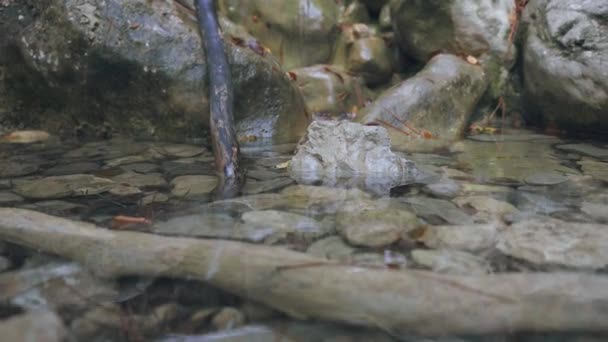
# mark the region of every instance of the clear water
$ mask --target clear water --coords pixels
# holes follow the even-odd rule
[[[577,224],[597,224],[596,229],[606,229],[608,202],[608,145],[601,142],[574,141],[521,130],[502,135],[472,137],[441,153],[402,154],[428,176],[415,183],[385,187],[381,178],[316,181],[305,185],[292,180],[283,164],[289,160],[294,145],[271,146],[260,142],[243,147],[243,165],[249,171],[243,197],[214,201],[207,186],[177,191],[176,179],[185,176],[214,176],[211,153],[196,146],[154,142],[135,142],[119,138],[84,144],[54,141],[26,145],[0,144],[0,153],[0,203],[0,207],[25,208],[75,220],[95,223],[100,229],[131,230],[163,235],[236,240],[257,244],[276,245],[349,264],[373,268],[390,268],[396,272],[409,269],[430,269],[437,273],[480,275],[485,273],[570,271],[585,274],[606,272],[601,251],[582,249],[579,260],[566,254],[544,261],[487,245],[475,248],[480,236],[459,236],[464,241],[430,241],[423,237],[429,227],[475,225],[499,222],[507,226],[539,217]],[[0,256],[9,263],[0,273],[0,288],[7,289],[0,311],[2,318],[28,308],[49,308],[58,312],[71,333],[77,339],[99,340],[234,341],[338,341],[404,340],[409,341],[515,341],[524,340],[583,341],[601,341],[608,337],[585,332],[544,335],[535,333],[468,337],[447,337],[427,339],[325,323],[301,322],[192,279],[123,277],[117,281],[85,277],[69,261],[10,244],[0,245]],[[81,173],[115,181],[111,190],[49,194],[49,184],[37,190],[23,185],[35,180]],[[391,216],[405,211],[414,214],[414,227],[397,239],[368,237],[344,232],[363,221],[391,226]],[[532,234],[527,248],[542,252],[552,240],[534,242]],[[429,263],[423,251],[456,250],[462,254],[435,254]]]

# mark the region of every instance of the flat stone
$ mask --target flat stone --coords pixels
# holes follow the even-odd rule
[[[244,234],[242,236],[253,242],[265,241],[271,243],[281,240],[290,235],[297,240],[310,241],[328,234],[319,222],[312,218],[305,216],[287,212],[274,210],[263,210],[261,211],[253,211],[247,212],[242,215],[243,224],[240,229]]]
[[[100,169],[99,164],[94,162],[77,162],[75,163],[71,163],[65,164],[61,163],[51,168],[44,171],[44,174],[50,176],[55,176],[75,174],[82,174],[91,173]]]
[[[145,163],[141,162],[143,163],[135,163],[124,165],[121,166],[122,169],[126,171],[130,171],[138,173],[144,173],[144,174],[156,172],[161,168],[156,164],[150,163]]]
[[[605,148],[592,145],[590,144],[578,143],[576,144],[571,144],[557,145],[556,148],[564,151],[571,152],[575,152],[584,155],[589,156],[600,159],[608,158],[608,148]]]
[[[97,160],[104,159],[108,160],[131,155],[136,155],[146,150],[147,146],[146,144],[138,143],[131,140],[123,139],[113,139],[110,140],[88,143],[74,150],[68,152],[64,154],[64,158],[71,159],[76,159]]]
[[[417,232],[416,240],[422,242],[428,247],[436,249],[450,249],[473,252],[490,248],[494,246],[498,240],[499,236],[499,232],[502,228],[502,225],[498,223],[490,223],[488,224],[449,225],[438,226],[430,226],[423,228],[421,232]],[[405,238],[412,239],[409,236]]]
[[[0,179],[0,190],[12,189],[12,180],[8,179]]]
[[[557,265],[575,268],[588,269],[599,269],[608,266],[608,225],[602,224],[593,224],[574,222],[567,222],[548,217],[544,218],[536,218],[515,223],[501,233],[497,247],[502,253],[540,265]]]
[[[116,185],[112,180],[84,174],[75,174],[77,175],[55,176],[32,180],[25,180],[16,182],[13,191],[22,196],[27,198],[44,199],[85,196],[94,195],[108,191]]]
[[[217,210],[230,210],[240,212],[255,210],[261,210],[277,208],[285,205],[285,197],[281,195],[273,193],[265,193],[261,194],[251,195],[216,201],[208,204],[208,207]]]
[[[271,171],[265,168],[258,168],[254,169],[248,169],[247,172],[247,178],[252,178],[259,181],[263,181],[272,180],[278,177],[280,177],[281,174],[276,171]]]
[[[357,250],[353,247],[348,245],[344,241],[340,236],[330,236],[316,241],[309,246],[307,250],[307,253],[315,256],[332,260],[348,261]]]
[[[550,172],[542,172],[538,173],[532,174],[525,178],[525,183],[532,185],[553,185],[557,184],[562,183],[568,180],[568,177],[558,173]]]
[[[226,239],[233,238],[235,228],[240,221],[236,218],[226,214],[204,213],[202,214],[189,215],[172,218],[167,221],[161,221],[153,224],[151,231],[158,234],[195,237],[216,238],[222,238]]]
[[[215,174],[214,168],[213,164],[208,163],[196,162],[167,161],[162,163],[162,168],[165,174],[168,178],[172,178],[180,176],[189,175],[208,175],[210,176]]]
[[[282,198],[284,206],[291,209],[302,209],[315,210],[324,213],[334,213],[340,209],[346,203],[353,201],[364,200],[372,197],[365,192],[355,188],[351,189],[325,187],[323,186],[295,185],[283,189],[279,194]]]
[[[156,151],[154,148],[148,148],[142,153],[136,155],[132,155],[110,159],[105,161],[105,166],[110,168],[128,164],[140,163],[144,163],[166,158],[165,156]]]
[[[193,175],[188,175],[186,176],[180,176],[173,179],[170,184],[171,186],[171,193],[174,197],[191,198],[202,196],[207,196],[215,189],[218,184],[218,178],[215,176]]]
[[[596,179],[606,182],[608,182],[608,162],[601,162],[595,161],[588,159],[584,159],[578,162],[578,164],[581,165],[584,174],[589,175]]]
[[[158,152],[166,156],[183,158],[187,158],[197,156],[207,152],[207,149],[199,146],[182,144],[156,144],[154,147]]]
[[[122,184],[118,184],[118,185],[114,187],[109,190],[109,193],[114,196],[123,197],[137,195],[141,194],[143,192],[137,187]]]
[[[511,192],[512,190],[510,187],[497,185],[491,185],[465,182],[460,184],[464,194],[505,194]]]
[[[113,181],[117,183],[134,187],[141,188],[153,188],[164,187],[168,184],[163,177],[159,174],[144,174],[132,172],[126,172],[112,178]]]
[[[0,322],[0,335],[4,341],[29,341],[60,342],[65,341],[68,337],[68,333],[62,322],[61,318],[55,313],[48,311],[35,311],[11,317]]]
[[[459,183],[452,180],[448,178],[443,178],[436,182],[424,186],[423,191],[436,197],[443,198],[451,198],[455,197],[459,195],[461,191],[461,187]]]
[[[581,211],[590,216],[594,220],[601,223],[608,223],[608,204],[588,202],[583,202],[581,205]]]
[[[255,194],[274,191],[279,190],[288,186],[295,183],[291,178],[283,177],[278,177],[272,180],[262,181],[257,181],[250,179],[248,179],[243,188],[242,193],[246,195]]]
[[[487,261],[483,258],[466,252],[461,251],[444,249],[438,250],[432,250],[416,249],[411,252],[411,256],[413,261],[420,265],[428,268],[435,272],[439,273],[459,275],[483,275],[491,272],[491,267]]]
[[[46,201],[40,201],[35,203],[22,206],[22,208],[36,210],[50,215],[59,216],[65,216],[79,213],[85,210],[87,207],[83,205],[66,201],[58,200],[48,200]]]
[[[536,214],[549,215],[556,212],[568,210],[568,206],[552,199],[546,194],[523,191],[517,190],[511,197],[514,204],[521,211]]]
[[[24,198],[18,195],[8,191],[0,191],[0,206],[10,206],[20,202],[24,201]]]
[[[29,175],[35,173],[40,167],[36,164],[26,163],[14,161],[0,161],[0,178],[11,178]]]
[[[515,213],[519,210],[510,203],[498,200],[488,196],[468,196],[464,197],[460,197],[453,200],[460,208],[472,208],[478,213],[475,214],[476,222],[482,221],[485,222],[492,222],[502,218],[503,216]]]
[[[379,206],[372,206],[361,210],[341,210],[336,215],[336,229],[346,241],[354,245],[373,247],[387,246],[399,240],[402,236],[416,227],[418,223],[416,216],[409,211],[388,206],[383,207]]]
[[[12,263],[11,260],[5,257],[0,255],[0,273],[4,272],[12,267]]]
[[[154,192],[148,194],[141,198],[141,202],[143,206],[148,205],[154,203],[163,203],[168,201],[169,200],[169,196],[163,193],[158,192]]]
[[[404,203],[408,204],[411,209],[419,216],[430,222],[437,222],[437,217],[444,222],[452,224],[461,224],[472,223],[473,221],[472,217],[467,214],[451,202],[444,200],[421,196],[415,196],[399,199]]]
[[[229,330],[240,327],[245,324],[245,315],[239,310],[235,308],[229,307],[225,307],[220,310],[211,320],[211,325],[217,330]]]

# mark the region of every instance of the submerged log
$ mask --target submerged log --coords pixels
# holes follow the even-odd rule
[[[211,137],[215,161],[216,171],[221,179],[215,194],[217,198],[226,198],[235,196],[238,192],[244,178],[239,167],[239,147],[234,125],[233,112],[233,88],[230,69],[224,49],[224,45],[220,31],[215,7],[214,0],[195,0],[195,7],[197,16],[208,68],[210,94],[209,98],[210,104],[210,123]]]
[[[396,335],[414,333],[431,335],[454,334],[477,334],[525,331],[608,331],[608,277],[582,273],[518,273],[477,276],[451,276],[422,271],[365,268],[340,264],[285,249],[230,241],[166,237],[143,233],[105,230],[92,224],[68,220],[24,209],[0,208],[0,239],[75,260],[102,276],[111,277],[126,275],[163,276],[201,280],[227,291],[259,302],[298,318],[312,318],[379,328]]]

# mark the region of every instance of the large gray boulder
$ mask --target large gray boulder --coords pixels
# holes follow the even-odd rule
[[[308,183],[320,181],[333,185],[339,184],[341,180],[347,180],[349,186],[362,186],[370,190],[382,193],[388,191],[390,187],[414,181],[419,174],[413,163],[397,155],[390,150],[390,141],[385,128],[374,126],[366,126],[348,121],[314,121],[309,127],[307,133],[298,147],[296,154],[292,159],[289,167],[291,176],[301,182]]]
[[[361,113],[360,121],[365,124],[378,124],[389,127],[388,131],[394,149],[406,151],[427,151],[448,146],[455,141],[461,139],[473,109],[487,88],[488,81],[484,71],[480,66],[470,64],[456,56],[443,54],[435,57],[429,61],[424,69],[414,76],[387,90]]]
[[[5,81],[20,85],[10,93],[15,102],[21,102],[30,106],[30,110],[19,110],[24,115],[16,119],[53,131],[60,131],[84,122],[91,125],[106,124],[117,130],[140,136],[179,139],[189,136],[197,137],[209,122],[207,72],[196,22],[192,13],[174,1],[118,0],[99,1],[85,0],[50,0],[36,4],[36,20],[13,37],[11,45],[23,57],[25,66],[8,68]],[[305,108],[299,93],[281,69],[276,60],[242,29],[222,18],[223,29],[227,39],[226,50],[231,65],[235,90],[235,114],[239,133],[279,141],[297,140],[304,132],[308,122]]]
[[[420,61],[427,61],[436,53],[443,52],[476,56],[488,52],[499,55],[504,55],[509,51],[512,44],[508,39],[510,27],[509,16],[514,10],[514,0],[479,0],[475,1],[465,0],[392,0],[391,5],[391,16],[397,40],[404,52]]]
[[[547,123],[557,123],[561,128],[574,129],[589,129],[604,132],[608,129],[608,2],[587,0],[578,1],[560,0],[536,0],[529,3],[526,9],[524,18],[527,27],[523,49],[523,68],[525,96],[528,104]]]

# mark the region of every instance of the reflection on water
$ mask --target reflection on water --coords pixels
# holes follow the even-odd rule
[[[478,136],[453,145],[451,150],[440,154],[403,154],[420,170],[415,180],[400,183],[381,175],[328,177],[306,174],[289,174],[286,166],[295,145],[269,146],[260,141],[243,147],[247,181],[239,198],[213,201],[211,195],[216,185],[211,152],[196,145],[141,142],[119,139],[77,145],[53,140],[42,143],[22,145],[0,144],[0,206],[32,209],[53,215],[91,222],[108,229],[134,230],[163,235],[235,240],[258,244],[279,245],[316,256],[365,267],[388,267],[392,269],[426,269],[445,274],[474,275],[503,272],[552,271],[558,270],[605,273],[608,263],[608,146],[600,143],[569,141],[521,130],[498,136]],[[394,336],[375,331],[293,321],[265,307],[194,281],[138,278],[102,280],[77,265],[7,243],[0,243],[0,286],[4,303],[0,311],[5,318],[22,309],[45,308],[57,313],[77,340],[160,338],[165,341],[266,341],[273,340],[314,341],[340,339],[367,341],[393,340]],[[576,340],[576,336],[554,335],[553,341]],[[517,336],[499,338],[539,340],[537,335]]]

